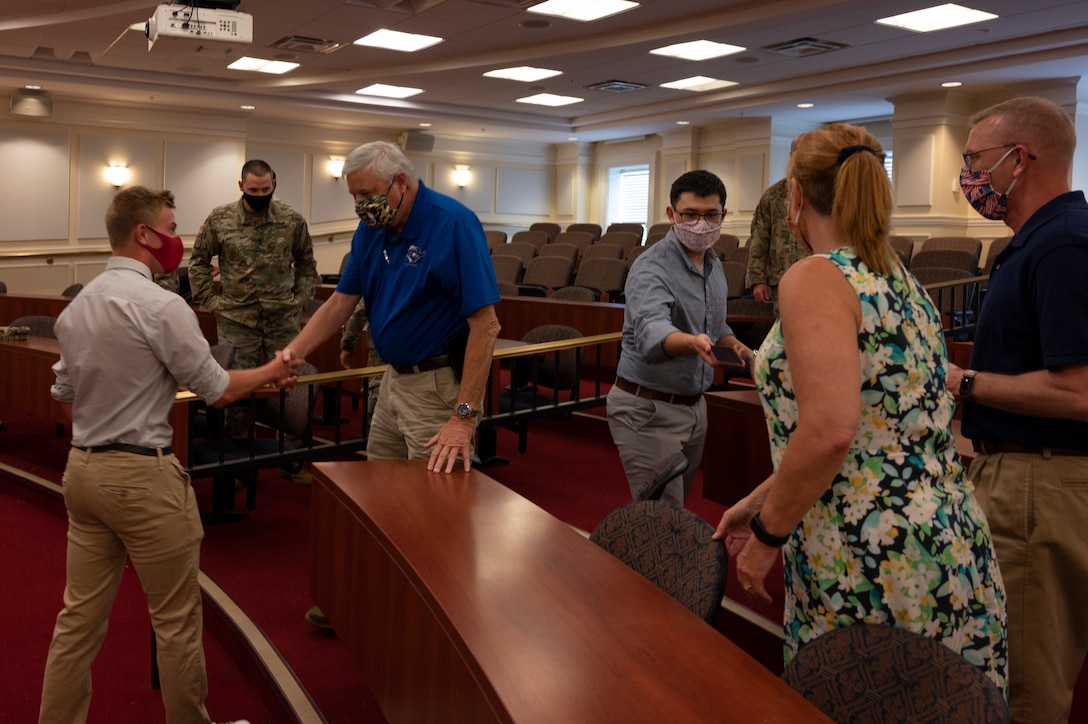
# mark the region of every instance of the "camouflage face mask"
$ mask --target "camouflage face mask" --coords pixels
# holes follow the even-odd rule
[[[386,193],[380,194],[355,201],[355,211],[364,224],[370,227],[387,229],[393,226],[400,207],[399,202],[397,208],[391,207],[388,202],[388,193],[395,181],[395,177],[391,181]],[[403,194],[400,201],[403,202]]]

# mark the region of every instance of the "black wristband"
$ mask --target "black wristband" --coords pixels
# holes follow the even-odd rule
[[[788,542],[790,537],[788,534],[783,536],[777,536],[770,533],[765,529],[761,521],[758,513],[751,518],[750,527],[757,539],[762,543],[770,547],[780,547],[784,545]]]
[[[967,400],[971,400],[971,391],[975,376],[977,375],[977,371],[968,369],[964,371],[962,375],[959,389],[961,398]]]

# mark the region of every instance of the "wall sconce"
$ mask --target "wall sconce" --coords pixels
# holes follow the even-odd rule
[[[343,169],[345,162],[345,160],[341,158],[330,158],[326,165],[327,170],[335,181],[339,181],[342,177]]]
[[[472,175],[468,166],[456,166],[453,172],[452,177],[455,184],[462,189],[471,181]]]
[[[126,184],[131,179],[131,170],[124,164],[111,164],[106,167],[104,174],[108,183],[113,186],[115,190]]]

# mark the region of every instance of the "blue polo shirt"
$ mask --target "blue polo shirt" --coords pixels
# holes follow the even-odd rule
[[[1082,191],[1060,195],[1036,211],[997,258],[978,320],[970,367],[979,371],[1012,375],[1070,364],[1088,364],[1088,206]],[[1088,450],[1088,423],[1052,418],[1036,418],[1005,412],[967,401],[964,405],[962,431],[970,439],[1018,443],[1023,445]]]
[[[418,192],[404,228],[400,233],[369,227],[360,222],[352,241],[351,253],[337,288],[340,293],[363,296],[370,321],[370,333],[379,354],[388,364],[410,366],[444,353],[446,340],[468,328],[467,318],[477,310],[498,302],[500,297],[482,226],[474,213],[458,201],[429,189],[419,181]]]

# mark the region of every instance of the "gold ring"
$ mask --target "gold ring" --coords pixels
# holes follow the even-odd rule
[[[746,591],[750,591],[754,588],[752,584],[744,584],[742,588]]]

